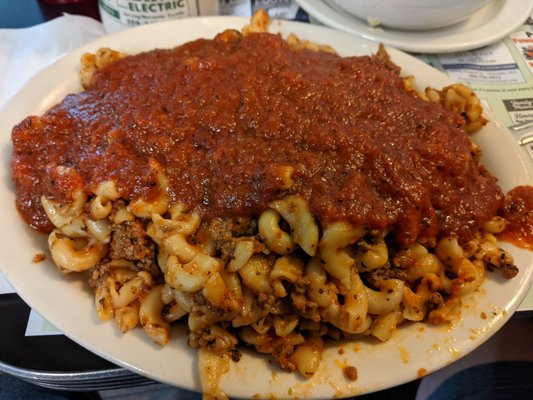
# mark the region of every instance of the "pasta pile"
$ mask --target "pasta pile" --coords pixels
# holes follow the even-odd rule
[[[469,242],[461,243],[453,235],[417,241],[408,247],[400,247],[389,238],[389,229],[372,229],[343,221],[320,224],[302,193],[292,193],[294,171],[290,168],[278,169],[277,178],[287,195],[271,201],[258,218],[218,218],[203,220],[200,213],[168,195],[168,177],[163,166],[152,160],[157,195],[128,202],[122,198],[113,180],[105,180],[91,194],[79,189],[68,205],[43,195],[41,204],[54,227],[47,240],[54,263],[65,273],[90,270],[98,317],[103,320],[114,320],[123,333],[140,325],[154,342],[164,345],[170,340],[170,325],[176,321],[184,321],[189,329],[188,344],[198,350],[203,392],[206,398],[226,398],[218,385],[220,377],[229,367],[229,360],[239,360],[238,343],[245,344],[272,356],[282,368],[310,377],[318,370],[325,339],[338,339],[369,335],[386,342],[403,321],[425,321],[435,324],[456,320],[460,314],[462,296],[477,290],[482,283],[487,269],[501,269],[508,278],[516,274],[512,256],[498,246],[495,235],[505,229],[505,220],[495,215]],[[442,90],[428,89],[419,96],[463,115],[468,132],[476,130],[485,124],[478,98],[463,85],[453,85]],[[85,55],[82,60],[82,85],[89,88],[94,71],[126,55],[102,48],[96,55]],[[243,31],[244,35],[267,31],[268,19],[261,11]],[[291,36],[287,40],[295,49],[332,50]],[[66,166],[61,168],[61,176],[75,174],[73,168]],[[405,90],[413,91],[411,80],[405,78]],[[378,57],[388,58],[381,48]],[[472,152],[478,155],[479,151],[473,144]]]

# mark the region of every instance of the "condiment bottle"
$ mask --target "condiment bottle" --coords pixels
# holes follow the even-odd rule
[[[106,30],[110,33],[126,29],[131,27],[174,19],[204,15],[215,15],[219,13],[219,0],[99,0],[99,9],[102,21]]]

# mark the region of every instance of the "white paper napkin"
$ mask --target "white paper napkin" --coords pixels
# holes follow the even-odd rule
[[[12,96],[36,73],[63,55],[81,46],[106,34],[103,25],[97,20],[83,16],[65,14],[48,22],[24,29],[0,29],[0,107]]]

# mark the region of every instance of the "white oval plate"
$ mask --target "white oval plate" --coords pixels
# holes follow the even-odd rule
[[[153,344],[140,328],[123,336],[112,322],[102,322],[97,319],[92,292],[87,285],[87,276],[63,276],[48,259],[40,263],[32,263],[33,256],[46,250],[46,237],[33,231],[23,223],[14,206],[15,197],[10,178],[11,127],[28,115],[42,113],[69,93],[80,91],[78,66],[81,54],[105,46],[131,54],[155,48],[171,47],[199,37],[210,38],[227,28],[240,29],[249,20],[236,17],[210,17],[183,20],[139,27],[102,38],[69,54],[39,74],[24,87],[0,113],[2,167],[0,221],[0,270],[26,302],[70,338],[97,354],[132,371],[159,381],[194,390],[200,390],[195,351],[187,347],[184,328],[175,328],[171,342],[164,347]],[[247,398],[257,395],[262,398],[272,396],[277,397],[324,398],[352,396],[388,388],[411,380],[442,367],[465,355],[489,338],[510,318],[528,289],[533,273],[533,254],[512,247],[520,273],[514,280],[505,281],[492,273],[480,291],[466,300],[462,319],[452,326],[431,327],[421,324],[406,324],[388,342],[381,344],[374,340],[340,343],[328,347],[318,372],[311,380],[304,380],[296,374],[280,370],[268,358],[246,350],[239,363],[232,363],[230,371],[222,379],[221,386],[229,395]],[[474,137],[484,151],[486,164],[499,177],[505,190],[520,184],[533,184],[532,175],[510,135],[492,122]],[[302,38],[330,44],[342,55],[370,54],[376,50],[376,44],[346,33],[302,23],[273,21],[271,31],[286,34],[293,31]],[[392,59],[404,69],[404,74],[416,76],[421,86],[441,87],[450,83],[446,76],[404,53],[390,48]],[[358,371],[358,380],[350,383],[342,374],[345,365],[355,366]]]
[[[354,17],[325,0],[297,0],[300,6],[310,15],[325,25],[348,32],[356,34],[367,39],[384,43],[405,51],[421,53],[439,53],[464,51],[482,47],[501,39],[519,27],[530,16],[533,9],[533,0],[495,0],[471,16],[469,19],[447,27],[432,30],[406,31],[380,27],[374,28],[368,25],[366,21]]]

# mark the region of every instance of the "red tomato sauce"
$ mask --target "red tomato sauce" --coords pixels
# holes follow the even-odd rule
[[[503,196],[495,178],[471,156],[471,144],[461,117],[404,89],[403,79],[385,62],[370,56],[345,58],[324,52],[294,50],[276,34],[252,34],[241,38],[194,41],[171,50],[156,50],[124,58],[97,72],[90,88],[80,94],[71,94],[41,117],[28,117],[13,129],[13,174],[19,210],[30,225],[42,231],[50,230],[51,226],[38,201],[44,195],[67,201],[76,182],[59,184],[52,171],[58,166],[68,166],[77,172],[84,190],[91,192],[104,180],[115,179],[121,196],[128,200],[149,196],[154,181],[148,160],[155,159],[164,167],[170,183],[169,191],[173,201],[181,201],[208,219],[218,216],[257,216],[273,200],[294,192],[300,193],[309,201],[312,212],[322,224],[342,220],[377,229],[389,228],[402,246],[412,243],[419,237],[451,233],[467,239],[502,206]],[[285,190],[276,171],[288,166],[293,168],[293,188]]]
[[[507,222],[506,228],[502,233],[498,235],[498,239],[510,242],[518,246],[526,249],[533,250],[533,186],[518,186],[509,192],[505,198],[505,203],[501,212],[501,216],[505,218]]]

